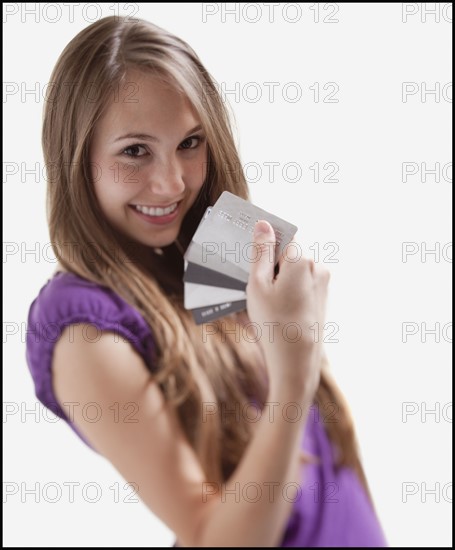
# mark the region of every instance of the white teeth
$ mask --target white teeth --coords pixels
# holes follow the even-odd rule
[[[174,203],[174,204],[168,207],[164,208],[156,207],[157,208],[152,207],[148,207],[139,205],[136,205],[136,209],[144,214],[151,216],[161,216],[169,214],[173,212],[177,207],[178,203]]]

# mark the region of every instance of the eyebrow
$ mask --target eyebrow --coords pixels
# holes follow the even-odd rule
[[[158,142],[160,141],[157,137],[148,134],[138,133],[133,132],[121,136],[115,139],[114,142],[129,138],[132,138],[144,141]],[[199,124],[190,130],[186,133],[184,139],[193,133],[197,131],[202,130],[202,126]]]

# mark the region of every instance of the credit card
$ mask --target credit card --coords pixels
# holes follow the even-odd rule
[[[188,247],[185,253],[184,258],[186,261],[217,272],[247,284],[249,273],[236,264],[227,261],[227,257],[223,258],[221,255],[211,253],[216,248],[220,248],[222,245],[215,242],[206,243],[202,246],[193,240]]]
[[[215,320],[220,317],[246,309],[246,287],[252,263],[259,260],[259,250],[254,243],[253,230],[257,220],[266,219],[274,229],[276,242],[273,257],[268,259],[276,266],[284,248],[293,238],[297,230],[296,226],[225,190],[214,205],[207,208],[184,255],[184,307],[192,311],[193,317],[197,325]]]
[[[184,283],[184,305],[185,309],[193,309],[212,305],[231,301],[238,301],[246,299],[246,292],[243,290],[235,290],[226,288],[190,283]]]
[[[246,309],[246,300],[235,302],[229,302],[221,304],[218,304],[206,307],[198,308],[191,310],[193,317],[197,325],[198,325],[212,321],[220,317]]]
[[[226,274],[218,272],[185,260],[185,270],[183,280],[184,282],[195,283],[205,285],[217,286],[227,288],[239,290],[245,290],[247,283],[226,275]]]
[[[194,242],[194,237],[200,230],[206,219],[209,217],[213,207],[209,206],[206,210],[184,255],[185,269],[184,281],[185,281],[186,271],[189,263],[199,266],[203,268],[211,269],[212,275],[215,270],[210,267],[218,268],[217,273],[227,278],[226,283],[226,288],[234,288],[241,289],[237,286],[233,286],[233,280],[241,281],[241,285],[245,288],[248,278],[248,274],[242,269],[233,264],[229,264],[224,258],[224,260],[218,255],[210,253],[210,249],[216,245],[208,245],[205,248],[198,245]],[[200,282],[197,280],[193,281],[188,280],[188,282]],[[208,284],[206,281],[200,284]],[[219,286],[215,282],[214,286]],[[190,270],[190,277],[192,272]]]
[[[275,231],[276,241],[274,257],[269,260],[276,264],[285,246],[291,241],[297,230],[297,226],[282,219],[225,190],[211,209],[209,214],[194,234],[191,245],[197,245],[198,248],[193,247],[187,260],[247,282],[252,262],[258,261],[258,250],[254,243],[253,231],[256,220],[263,219],[268,221]],[[232,265],[239,269],[238,274],[233,275],[227,271],[232,269]]]

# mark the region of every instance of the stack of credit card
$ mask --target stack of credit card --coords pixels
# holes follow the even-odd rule
[[[211,321],[223,316],[246,309],[246,287],[252,263],[258,260],[258,248],[254,243],[253,231],[256,221],[263,219],[269,222],[275,231],[276,245],[275,250],[274,267],[278,261],[284,248],[292,239],[297,231],[297,227],[274,215],[225,190],[213,206],[208,207],[184,255],[184,308],[191,311],[197,325]]]

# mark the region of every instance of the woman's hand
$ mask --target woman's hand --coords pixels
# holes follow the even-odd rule
[[[259,341],[264,353],[271,382],[288,385],[298,385],[307,397],[312,397],[319,384],[322,348],[321,338],[315,338],[319,328],[324,327],[328,284],[330,277],[329,272],[312,261],[303,257],[292,259],[292,248],[297,244],[293,240],[285,247],[279,262],[279,274],[274,279],[274,266],[275,234],[270,224],[264,220],[256,222],[254,241],[260,251],[256,262],[252,263],[246,291],[247,295],[247,310],[250,321],[258,325],[258,333],[262,335]]]

